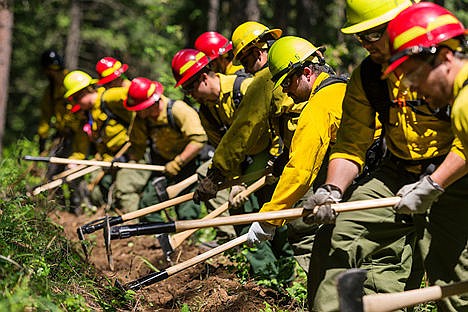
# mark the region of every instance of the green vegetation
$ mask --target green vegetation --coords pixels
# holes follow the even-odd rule
[[[131,293],[127,293],[121,296],[110,285],[110,281],[103,280],[94,270],[92,266],[87,265],[76,251],[79,247],[65,239],[62,227],[52,222],[46,215],[58,206],[42,197],[34,199],[27,197],[25,188],[28,178],[26,165],[17,160],[21,158],[21,153],[31,148],[31,142],[25,141],[19,141],[17,149],[9,151],[0,165],[0,295],[0,311],[24,311],[28,308],[33,308],[37,311],[93,311],[97,309],[112,311],[118,308],[123,308],[132,303],[133,298]]]

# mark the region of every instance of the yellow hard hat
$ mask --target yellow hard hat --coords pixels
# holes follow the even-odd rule
[[[251,44],[261,41],[269,33],[273,39],[277,39],[282,35],[282,30],[278,29],[270,29],[261,23],[250,21],[242,24],[237,27],[234,31],[232,37],[233,50],[234,56],[233,61],[234,65],[241,65],[237,57],[242,50]]]
[[[70,72],[64,77],[63,84],[66,90],[64,98],[68,98],[79,91],[87,87],[96,83],[99,79],[94,79],[87,73],[80,70],[76,70]]]
[[[352,34],[362,32],[386,23],[393,19],[397,14],[407,7],[412,5],[416,1],[406,0],[347,0],[346,9],[346,23],[341,30],[344,34]]]
[[[303,64],[305,61],[309,60],[312,62],[317,63],[321,62],[315,52],[325,50],[322,48],[318,48],[305,39],[293,36],[286,36],[277,40],[271,47],[268,54],[268,65],[272,75],[272,79],[275,83],[274,89],[278,87],[289,73]]]

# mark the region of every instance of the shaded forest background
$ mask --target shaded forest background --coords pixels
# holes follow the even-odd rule
[[[211,30],[217,31],[230,38],[233,30],[240,24],[249,20],[259,21],[271,28],[281,28],[284,35],[295,35],[303,37],[318,45],[327,46],[326,59],[340,73],[350,72],[357,63],[365,56],[365,52],[351,36],[344,36],[339,30],[345,21],[345,0],[237,0],[233,1],[223,0],[99,0],[95,1],[79,0],[44,0],[40,1],[22,0],[0,0],[0,138],[5,146],[15,143],[17,139],[24,137],[34,141],[39,115],[39,102],[47,82],[40,70],[39,57],[45,49],[53,48],[63,55],[68,69],[82,69],[95,76],[94,66],[101,57],[113,56],[129,65],[128,78],[142,76],[162,82],[168,95],[175,98],[182,98],[180,91],[173,88],[174,82],[170,67],[172,57],[180,49],[193,46],[194,41],[201,33]],[[446,0],[436,2],[453,11],[468,26],[468,0]]]

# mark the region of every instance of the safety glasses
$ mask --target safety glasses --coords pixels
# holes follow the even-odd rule
[[[200,84],[202,75],[199,74],[190,81],[182,86],[182,91],[186,94],[191,94],[198,86]]]
[[[374,43],[380,40],[386,31],[387,25],[383,27],[378,29],[375,29],[370,32],[365,32],[354,34],[354,36],[361,44],[366,42],[369,43]]]
[[[290,87],[291,84],[293,79],[294,78],[300,74],[302,73],[303,67],[301,64],[298,68],[296,68],[289,73],[281,83],[280,86],[285,89]]]

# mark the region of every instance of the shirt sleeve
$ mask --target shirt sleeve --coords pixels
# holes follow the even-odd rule
[[[345,84],[338,83],[329,86],[310,98],[308,103],[301,114],[299,119],[297,128],[292,140],[290,158],[280,178],[271,200],[262,207],[261,212],[281,210],[290,208],[305,195],[312,186],[322,165],[326,161],[325,159],[330,143],[335,141],[341,117],[341,104],[343,99],[346,86]],[[285,220],[273,220],[269,222],[278,226],[283,224]]]

